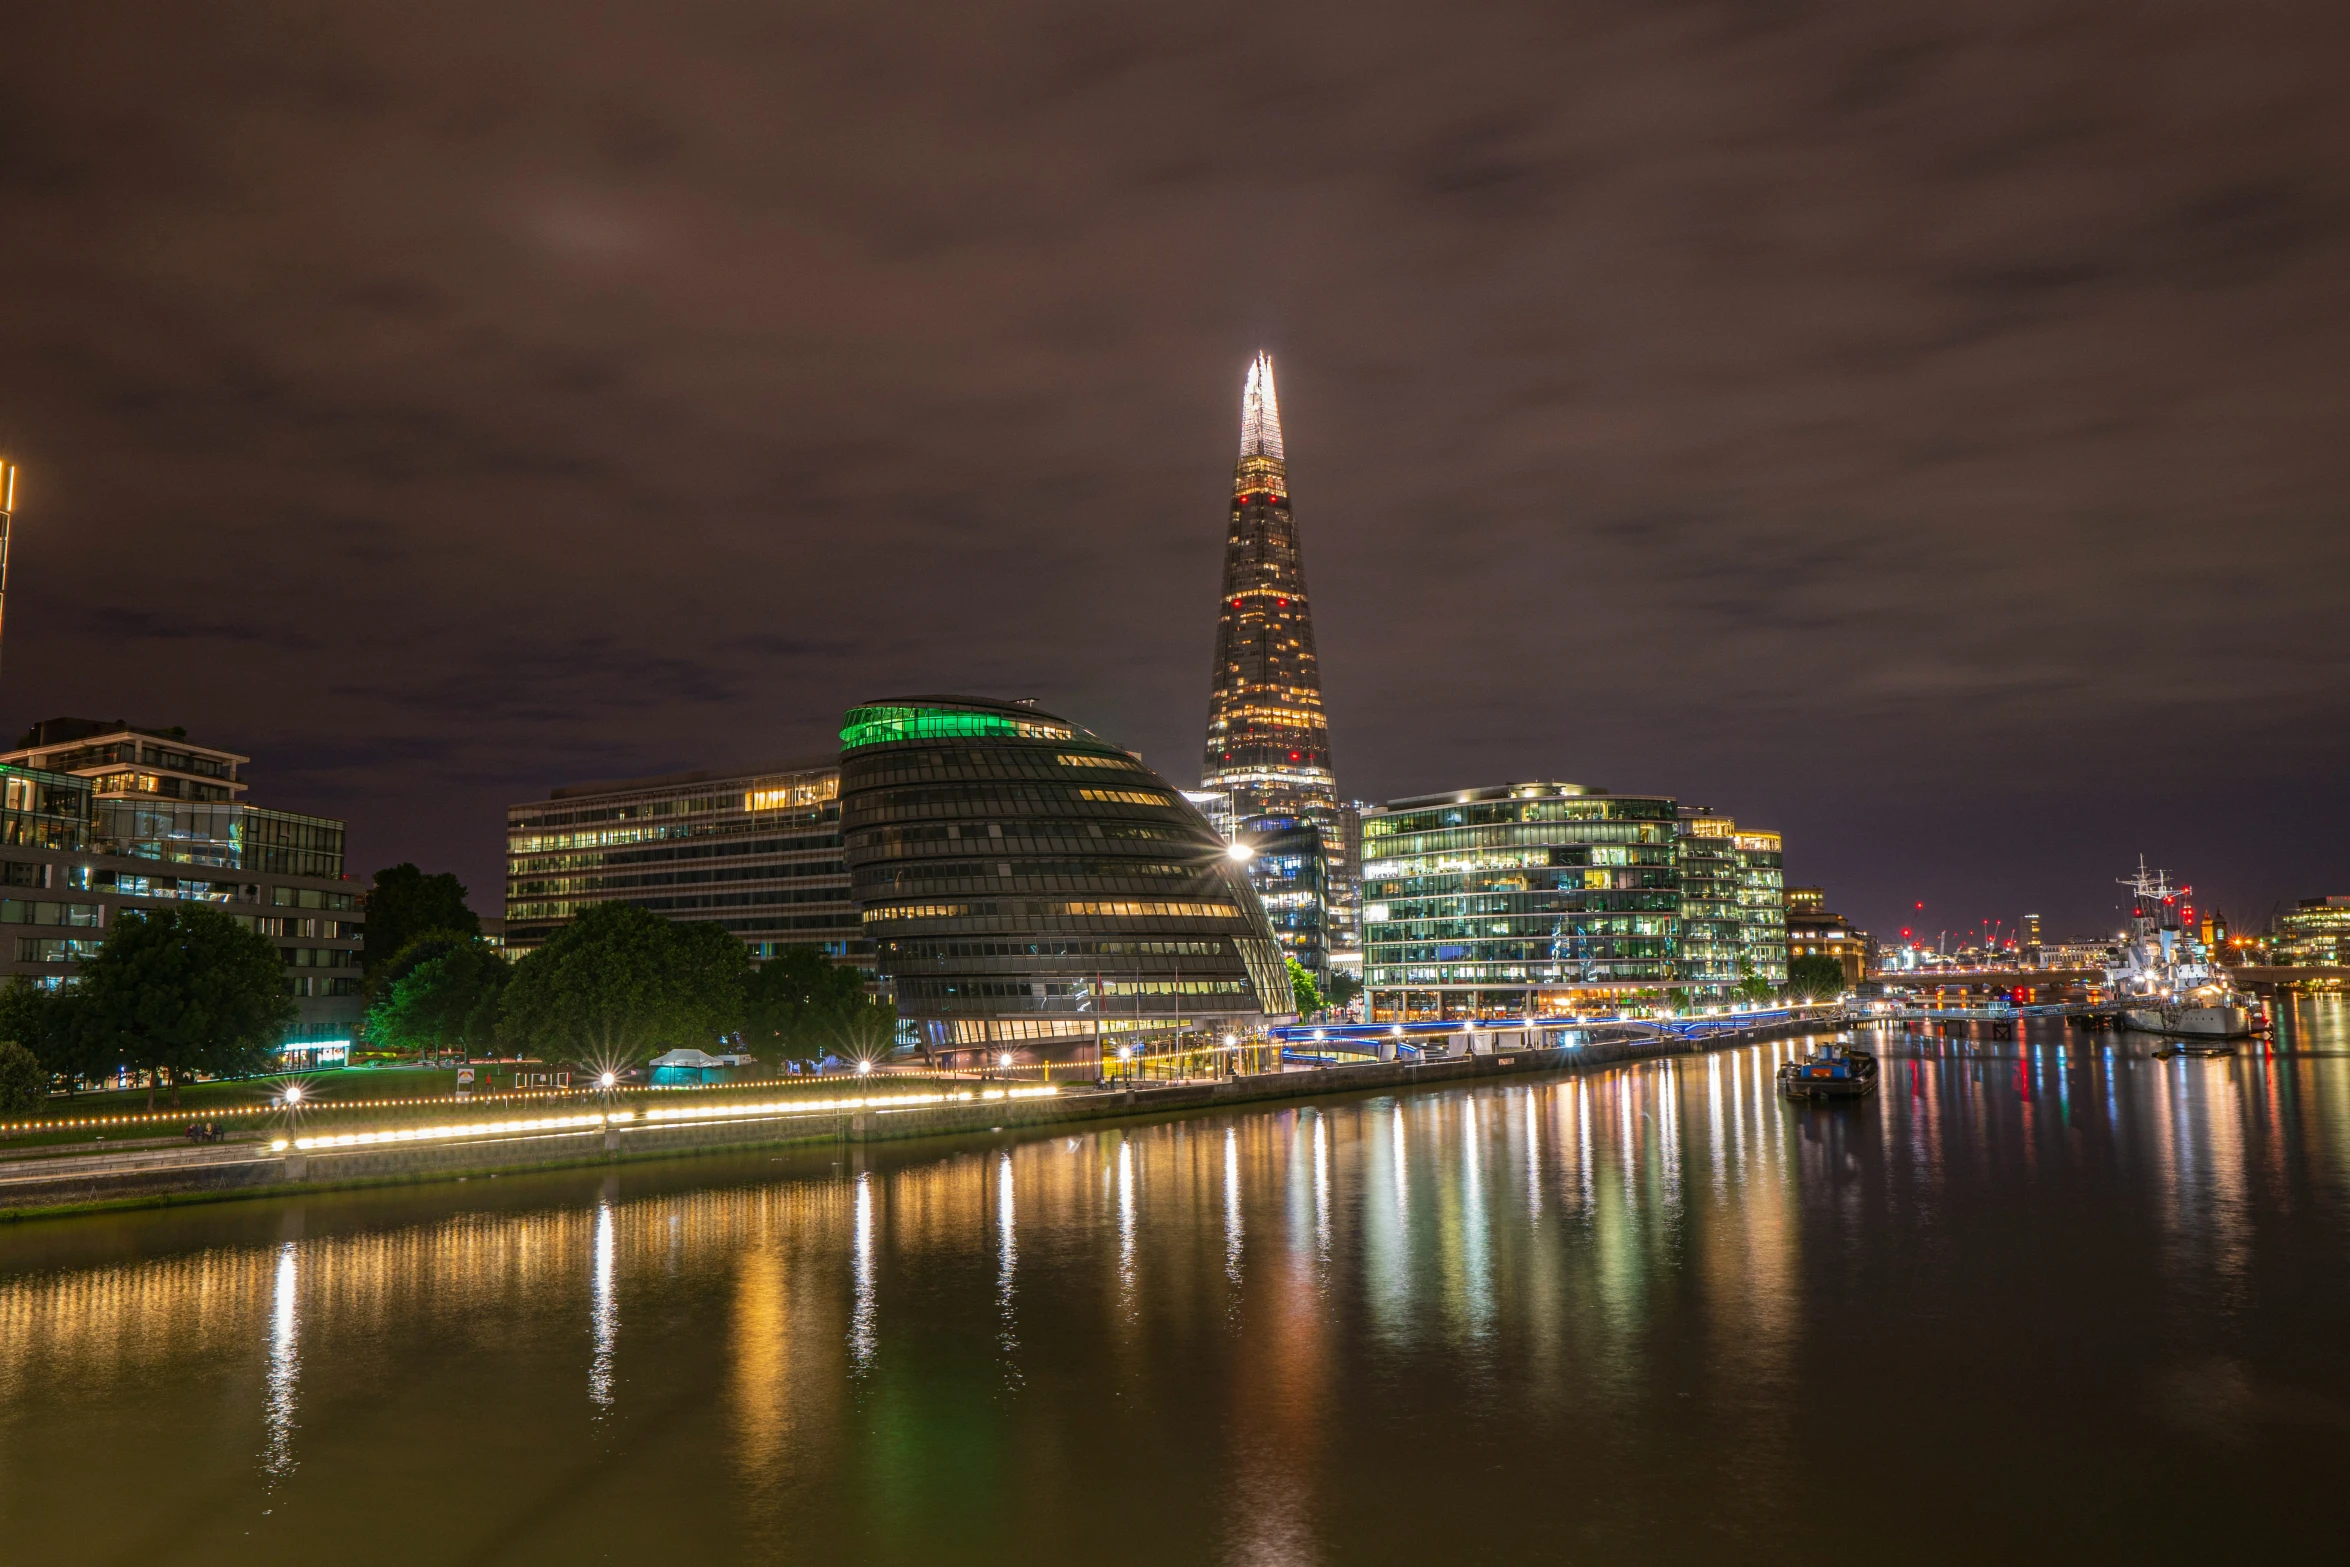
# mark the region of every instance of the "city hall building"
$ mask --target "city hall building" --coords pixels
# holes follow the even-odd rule
[[[1778,835],[1741,830],[1728,818],[1681,809],[1675,800],[1546,782],[1513,784],[1397,800],[1364,813],[1362,859],[1365,978],[1370,1020],[1395,1022],[1590,1016],[1637,1004],[1719,999],[1749,974],[1775,986],[1785,981],[1786,939]]]
[[[936,1056],[962,1064],[998,1057],[1095,1064],[1119,1050],[1247,1032],[1293,1013],[1286,967],[1257,895],[1223,839],[1179,791],[1128,752],[1068,721],[1025,704],[950,696],[892,698],[851,709],[842,727],[841,820],[851,893],[902,1025]]]

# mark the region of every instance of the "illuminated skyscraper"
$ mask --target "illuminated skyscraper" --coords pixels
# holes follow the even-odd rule
[[[1230,799],[1229,821],[1271,816],[1303,818],[1328,832],[1333,823],[1336,801],[1311,616],[1297,530],[1292,517],[1272,363],[1262,352],[1249,369],[1244,391],[1243,432],[1231,506],[1202,789]]]

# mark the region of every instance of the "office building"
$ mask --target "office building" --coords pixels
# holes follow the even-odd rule
[[[948,695],[889,699],[851,709],[842,728],[841,819],[851,891],[903,1029],[937,1059],[965,1065],[1010,1056],[1096,1065],[1119,1050],[1245,1033],[1293,1012],[1285,966],[1257,895],[1224,840],[1179,792],[1127,751],[1031,705]]]
[[[756,961],[792,946],[811,946],[829,957],[869,969],[871,957],[851,901],[841,842],[840,770],[829,758],[740,772],[699,771],[557,788],[545,799],[508,807],[505,945],[517,957],[537,948],[582,910],[600,902],[625,902],[678,922],[713,922],[744,941]]]
[[[1362,828],[1364,979],[1372,1021],[1550,1018],[1726,1001],[1750,978],[1776,989],[1786,983],[1787,942],[1780,837],[1671,800],[1547,782],[1505,785],[1404,799],[1365,811]]]
[[[1677,946],[1680,894],[1676,864],[1676,803],[1666,797],[1617,795],[1564,783],[1523,783],[1402,799],[1365,813],[1363,824],[1363,924],[1368,1017],[1376,1021],[1570,1016],[1609,1011],[1634,998],[1660,998],[1681,980]]]
[[[1739,907],[1742,971],[1775,991],[1787,984],[1787,932],[1781,835],[1775,832],[1740,829],[1732,837],[1740,862]]]
[[[1237,841],[1250,851],[1244,867],[1283,954],[1296,959],[1321,986],[1327,986],[1330,970],[1331,891],[1327,880],[1332,857],[1326,850],[1321,828],[1297,817],[1259,817],[1242,824]]]
[[[1680,977],[1707,995],[1725,994],[1742,982],[1741,957],[1747,950],[1748,927],[1742,915],[1740,889],[1745,865],[1735,843],[1735,820],[1699,808],[1681,807],[1676,812],[1676,843],[1678,854],[1680,929],[1677,958]]]
[[[2350,965],[2350,894],[2301,899],[2296,908],[2276,917],[2270,947],[2272,963],[2289,966],[2327,966]]]
[[[189,743],[182,730],[144,730],[118,722],[54,719],[36,725],[17,749],[0,757],[0,925],[0,983],[18,976],[48,988],[73,982],[79,961],[95,953],[121,914],[193,901],[212,906],[273,940],[286,967],[286,988],[298,1007],[287,1048],[298,1054],[329,1057],[345,1053],[360,1021],[362,913],[358,888],[344,872],[343,824],[335,819],[260,808],[243,801],[242,755]]]
[[[1856,928],[1841,915],[1825,908],[1824,889],[1816,887],[1789,887],[1785,889],[1785,936],[1787,957],[1828,956],[1839,962],[1848,985],[1858,985],[1874,968],[1874,943],[1867,932]]]

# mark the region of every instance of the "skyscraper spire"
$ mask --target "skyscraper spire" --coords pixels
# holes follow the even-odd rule
[[[1229,796],[1235,819],[1279,815],[1327,823],[1336,804],[1319,682],[1317,658],[1298,535],[1291,510],[1271,358],[1261,352],[1251,364],[1244,387],[1242,452],[1235,469],[1202,788]]]
[[[1245,381],[1241,457],[1268,457],[1278,461],[1285,460],[1272,364],[1269,353],[1261,351],[1251,365]]]

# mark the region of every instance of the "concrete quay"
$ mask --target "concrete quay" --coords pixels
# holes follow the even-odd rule
[[[1494,1052],[1421,1062],[1382,1061],[1297,1068],[1260,1076],[1062,1089],[1029,1097],[976,1097],[1004,1085],[970,1084],[969,1097],[892,1091],[887,1077],[855,1080],[864,1103],[853,1108],[714,1104],[690,1110],[691,1119],[663,1120],[633,1113],[596,1124],[537,1127],[530,1120],[596,1121],[593,1115],[518,1117],[511,1127],[412,1141],[385,1134],[316,1138],[310,1148],[251,1143],[143,1150],[135,1154],[26,1157],[0,1162],[0,1219],[451,1179],[458,1177],[714,1154],[793,1144],[865,1143],[995,1132],[1027,1132],[1075,1123],[1161,1117],[1266,1103],[1602,1068],[1632,1060],[1693,1053],[1815,1031],[1820,1022],[1776,1023],[1695,1040],[1656,1036]]]

